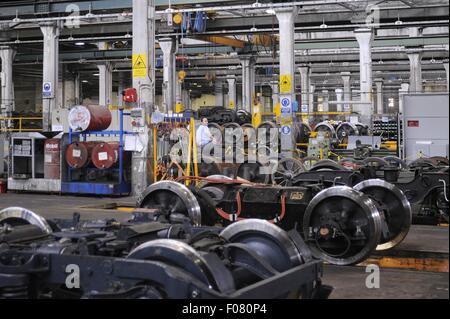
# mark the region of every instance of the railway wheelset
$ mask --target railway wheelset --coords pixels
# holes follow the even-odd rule
[[[20,207],[11,207],[0,211],[0,299],[57,299],[62,298],[79,299],[230,299],[243,298],[247,299],[302,298],[327,298],[333,288],[322,284],[322,261],[313,259],[309,249],[296,232],[287,232],[266,221],[253,219],[223,227],[198,226],[187,223],[168,223],[155,220],[163,208],[134,213],[132,219],[122,222],[112,219],[82,221],[76,212],[71,219],[45,219],[36,213]]]
[[[144,191],[138,199],[137,206],[143,208],[158,209],[157,220],[174,223],[183,223],[188,222],[194,225],[225,226],[240,224],[248,220],[260,219],[287,231],[294,232],[302,238],[311,250],[314,257],[337,265],[350,265],[360,263],[376,250],[384,250],[397,246],[408,233],[411,222],[411,208],[407,199],[400,189],[385,181],[376,179],[362,181],[353,187],[328,185],[320,182],[307,185],[286,187],[251,183],[222,176],[213,176],[208,178],[198,178],[199,186],[187,186],[174,181],[163,181],[153,184]]]

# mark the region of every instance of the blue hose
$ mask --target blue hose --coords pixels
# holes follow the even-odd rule
[[[184,13],[183,16],[183,21],[182,26],[181,28],[183,33],[187,33],[191,29],[191,25],[192,13],[190,12],[188,13]]]
[[[194,30],[199,33],[202,33],[206,31],[206,21],[207,17],[205,12],[198,12],[196,15],[194,27]]]

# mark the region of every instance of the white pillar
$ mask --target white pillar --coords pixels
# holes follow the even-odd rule
[[[78,72],[75,76],[74,81],[74,87],[75,101],[75,105],[77,105],[81,104],[81,90],[80,75]]]
[[[228,107],[231,109],[236,109],[236,101],[237,103],[236,96],[236,77],[229,77],[228,79],[227,77],[228,87]]]
[[[99,72],[99,105],[107,107],[112,104],[112,66],[110,62],[106,62],[97,65]]]
[[[352,100],[351,83],[350,84],[351,73],[349,72],[341,72],[341,76],[343,83],[344,90],[343,88],[344,97],[343,98],[345,102],[343,108],[344,112],[348,112],[352,110],[352,106],[349,102]]]
[[[170,111],[174,111],[176,71],[175,56],[175,41],[171,38],[163,38],[159,40],[160,47],[163,52],[163,97],[164,109],[166,112]]]
[[[310,112],[313,113],[314,111],[314,101],[315,85],[311,84],[310,83],[309,92],[310,92],[309,97],[309,102]],[[314,119],[312,118],[314,117],[310,117],[310,120]]]
[[[360,105],[352,110],[359,113],[360,117],[360,121],[365,124],[370,124],[373,112],[372,85],[372,59],[371,50],[373,39],[373,33],[371,29],[356,29],[354,33],[359,45],[360,53],[360,83],[361,105]]]
[[[407,83],[403,83],[402,82],[401,87],[399,90],[399,113],[403,113],[403,96],[408,93],[409,89],[409,84]]]
[[[336,111],[338,112],[342,112],[343,110],[343,104],[341,103],[339,103],[343,101],[343,89],[339,88],[335,89],[337,103],[336,107]]]
[[[329,112],[329,91],[327,90],[322,90],[323,104],[323,112]],[[328,117],[327,115],[326,117]]]
[[[182,92],[182,82],[180,80],[176,80],[175,83],[176,87],[175,94],[175,101],[176,105],[183,105]]]
[[[292,156],[295,145],[295,135],[293,121],[294,113],[293,115],[292,105],[295,99],[295,57],[294,46],[295,42],[294,35],[295,18],[297,14],[297,8],[288,8],[286,9],[280,9],[276,14],[279,24],[279,44],[280,50],[279,54],[280,66],[280,89],[281,119],[284,123],[281,129],[281,150],[282,156]]]
[[[271,81],[273,82],[270,82],[272,91],[272,113],[275,107],[279,102],[279,82],[275,81]]]
[[[46,132],[52,131],[52,113],[57,112],[58,96],[57,88],[58,90],[59,60],[59,39],[60,29],[57,23],[49,22],[41,23],[40,27],[43,34],[43,103],[42,107],[43,115],[43,131]]]
[[[62,103],[63,108],[69,108],[77,104],[76,91],[76,81],[75,77],[67,79],[64,79],[64,90],[63,105]]]
[[[149,117],[153,111],[155,99],[155,67],[154,63],[155,59],[155,0],[133,0],[133,19],[132,23],[133,35],[133,48],[132,48],[134,60],[138,57],[142,58],[146,64],[143,68],[137,68],[133,67],[133,86],[138,92],[138,106],[142,111],[143,118]],[[148,158],[153,156],[153,151],[149,143],[150,131],[146,124],[143,132],[140,132],[138,137],[144,148],[139,152],[133,152],[132,163],[132,194],[135,196],[142,193],[152,179]]]
[[[443,64],[446,72],[447,88],[447,93],[449,90],[449,85],[450,87],[449,82],[449,61],[450,60],[446,59]]]
[[[223,88],[223,84],[222,80],[216,78],[214,86],[215,100],[215,106],[225,107],[224,106],[224,99]]]
[[[123,78],[120,78],[117,93],[117,103],[118,107],[122,107],[124,105],[122,92],[125,90],[124,85]]]
[[[191,109],[191,106],[189,92],[188,90],[183,89],[182,92],[182,103],[185,109]]]
[[[250,56],[244,56],[240,58],[242,66],[242,108],[250,113],[252,110],[253,98],[255,94],[255,62],[256,62],[254,58]]]
[[[422,56],[422,51],[420,50],[415,49],[411,50],[407,50],[407,54],[410,61],[410,93],[420,93],[423,91],[422,78],[421,62]]]
[[[309,66],[305,65],[299,67],[299,69],[301,77],[301,108],[301,112],[307,112],[312,113],[311,107],[309,104],[310,75],[310,70]]]
[[[14,49],[9,46],[2,46],[0,49],[0,53],[2,69],[1,74],[1,111],[0,115],[6,117],[10,117],[15,108],[14,86],[13,81],[13,63],[16,52]],[[1,162],[0,165],[4,165]]]
[[[374,80],[377,90],[377,114],[384,114],[383,92],[382,91],[383,83],[383,79],[382,78],[378,78]]]

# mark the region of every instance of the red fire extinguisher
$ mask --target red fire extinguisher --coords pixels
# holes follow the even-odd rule
[[[136,103],[137,101],[137,90],[134,88],[126,88],[122,93],[123,97],[123,101],[125,102],[132,103]]]

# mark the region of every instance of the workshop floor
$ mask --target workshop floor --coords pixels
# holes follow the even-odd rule
[[[434,298],[449,299],[449,272],[428,272],[385,268],[381,269],[379,289],[368,289],[365,284],[368,275],[365,271],[365,267],[341,267],[329,265],[325,265],[323,283],[335,287],[330,298],[342,298],[346,299],[359,298],[367,298],[406,299],[415,298],[419,299]],[[129,218],[129,213],[110,210],[86,208],[86,206],[97,206],[113,203],[125,206],[133,206],[136,200],[131,197],[121,198],[47,195],[48,194],[9,193],[0,195],[0,210],[12,206],[20,206],[36,212],[46,218],[70,218],[74,212],[82,213],[82,218],[89,219],[112,218],[119,220],[125,220]],[[447,227],[413,225],[406,239],[395,250],[404,252],[411,251],[425,253],[435,253],[445,257],[448,261],[449,245],[449,231]]]

